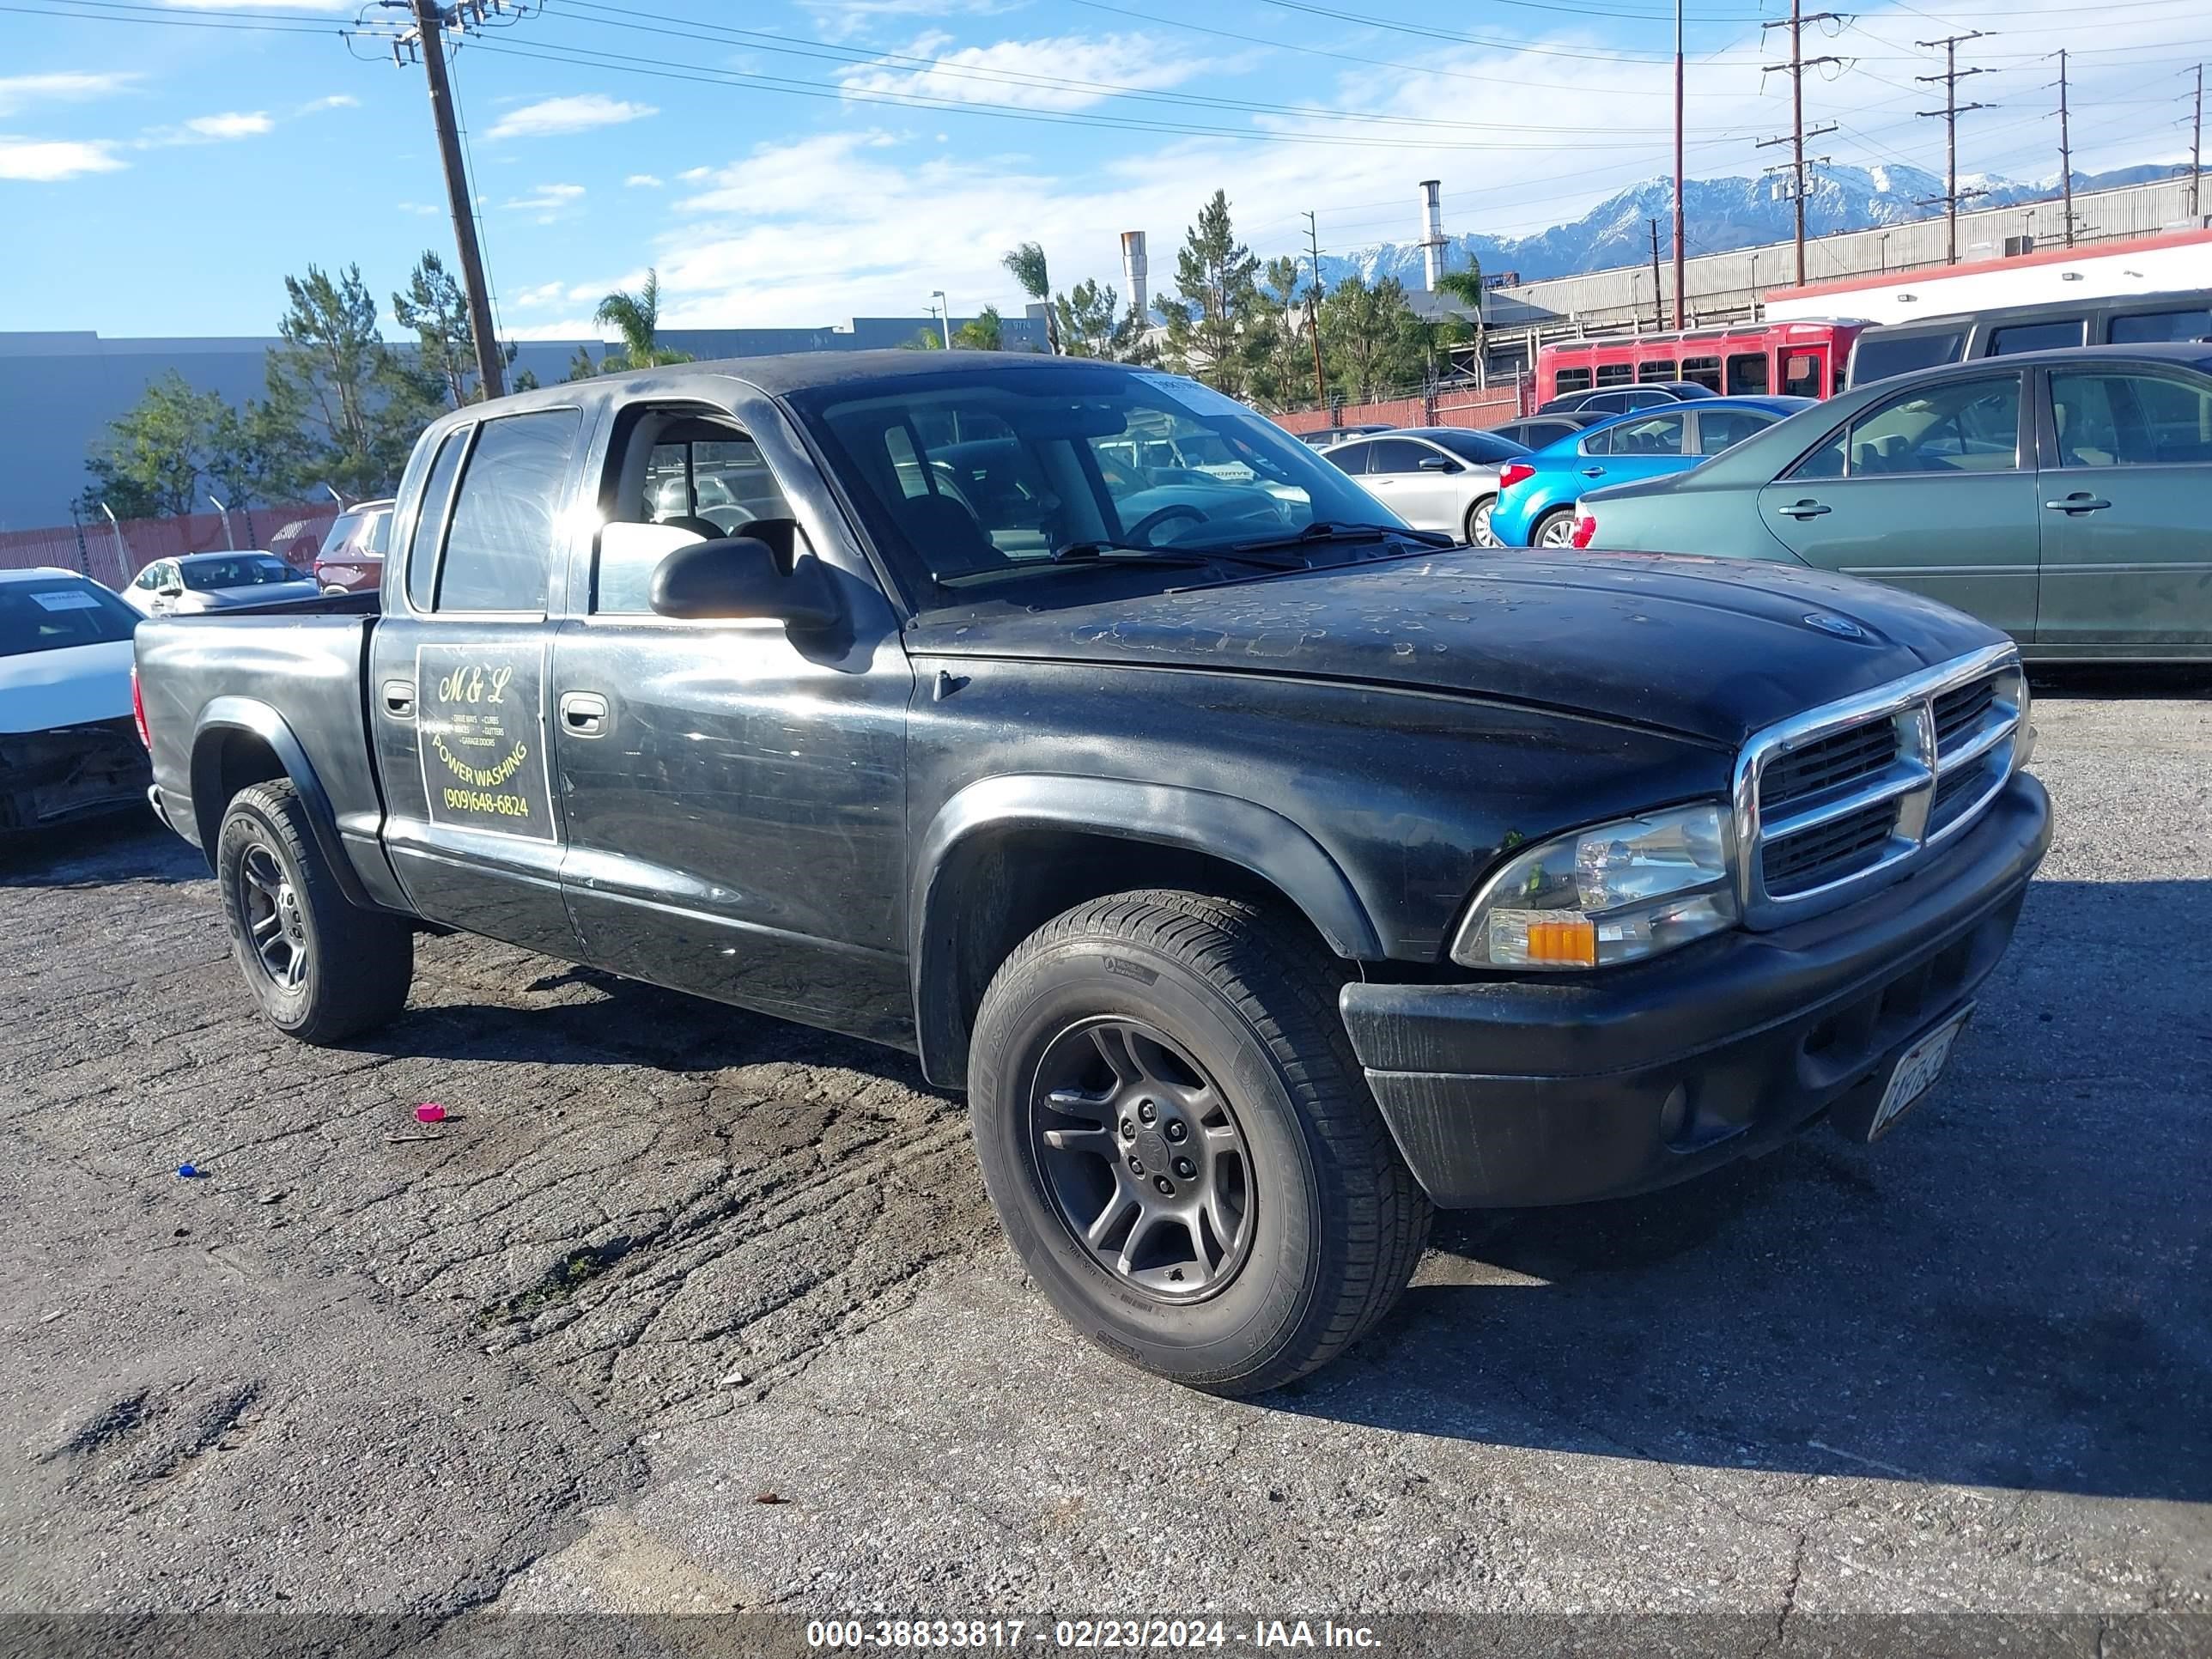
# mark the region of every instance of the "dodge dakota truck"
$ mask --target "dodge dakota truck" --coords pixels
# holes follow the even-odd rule
[[[145,624],[137,635],[137,689],[161,818],[208,855],[246,982],[276,1028],[307,1043],[343,1042],[403,1014],[417,932],[454,929],[914,1052],[932,1084],[965,1094],[988,1192],[1022,1265],[1062,1314],[1107,1351],[1185,1383],[1227,1394],[1279,1385],[1335,1356],[1386,1313],[1424,1249],[1433,1206],[1545,1206],[1643,1192],[1826,1124],[1876,1138],[1933,1084],[2010,933],[2050,835],[2020,660],[2002,635],[1927,599],[1808,570],[1678,556],[1460,549],[1407,527],[1304,444],[1196,381],[1116,364],[1012,355],[891,352],[769,358],[611,376],[467,407],[428,428],[398,485],[380,593]],[[1146,467],[1160,447],[1230,454],[1243,476]]]

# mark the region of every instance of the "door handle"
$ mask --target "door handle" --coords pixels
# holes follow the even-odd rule
[[[1793,503],[1779,504],[1773,509],[1779,514],[1790,516],[1801,521],[1804,520],[1828,514],[1832,510],[1828,506],[1809,499],[1804,499]]]
[[[1605,471],[1603,467],[1592,466],[1581,469],[1581,475],[1586,477],[1595,478],[1603,476]]]
[[[405,719],[413,715],[416,690],[413,682],[392,678],[383,683],[380,690],[386,715],[398,719]]]
[[[2102,510],[2110,507],[2110,502],[2085,492],[2074,492],[2062,500],[2048,501],[2044,503],[2045,509],[2065,513],[2070,515]]]
[[[596,738],[605,734],[609,726],[609,703],[605,697],[598,694],[581,691],[562,692],[558,700],[562,731],[569,735],[580,738]]]

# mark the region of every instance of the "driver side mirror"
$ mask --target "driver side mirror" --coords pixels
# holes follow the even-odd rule
[[[650,607],[659,616],[681,619],[774,619],[801,631],[824,629],[839,621],[842,611],[825,568],[811,552],[800,551],[797,522],[788,520],[761,520],[747,525],[744,534],[689,544],[667,555],[654,569],[650,587]]]
[[[1461,470],[1458,463],[1444,456],[1434,454],[1423,456],[1419,464],[1419,469],[1425,471],[1444,473],[1454,472]]]
[[[184,586],[179,580],[162,582],[155,590],[157,596],[166,598],[173,599],[181,597],[185,591]]]

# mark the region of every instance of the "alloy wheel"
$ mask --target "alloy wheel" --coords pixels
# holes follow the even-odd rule
[[[1257,1212],[1253,1164],[1235,1113],[1212,1079],[1181,1045],[1141,1021],[1103,1017],[1073,1024],[1048,1044],[1031,1083],[1028,1109],[1030,1150],[1060,1221],[1097,1264],[1121,1281],[1163,1303],[1204,1300],[1227,1287],[1249,1256]]]
[[[250,945],[262,969],[280,989],[295,990],[305,981],[309,963],[309,949],[303,912],[297,892],[272,849],[258,842],[248,848],[240,861],[238,884]]]

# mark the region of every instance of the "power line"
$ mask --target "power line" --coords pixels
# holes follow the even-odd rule
[[[1975,67],[1961,71],[1955,65],[1955,46],[1964,41],[1984,37],[1981,30],[1917,43],[1928,49],[1941,46],[1946,52],[1946,70],[1942,74],[1914,77],[1923,82],[1943,82],[1946,90],[1946,107],[1942,111],[1919,111],[1921,117],[1942,116],[1947,123],[1947,179],[1944,196],[1923,199],[1919,205],[1933,205],[1937,200],[1945,204],[1947,219],[1947,264],[1957,264],[1957,219],[1961,194],[1958,188],[1956,133],[1958,116],[1976,110],[1994,106],[1977,102],[1962,106],[1957,103],[1957,85],[1960,80],[1988,71]],[[1978,188],[1966,193],[1968,198],[1986,193]]]

